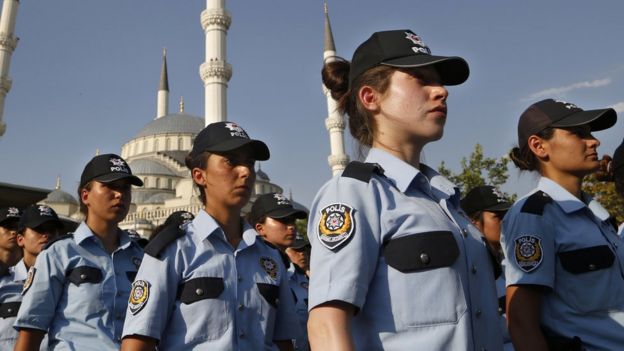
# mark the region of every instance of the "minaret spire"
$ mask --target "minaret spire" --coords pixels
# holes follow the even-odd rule
[[[226,38],[227,32],[231,23],[231,16],[225,9],[225,0],[206,0],[206,9],[201,14],[201,24],[205,34],[205,62],[200,65],[200,76],[204,83],[205,91],[205,124],[227,120],[227,91],[228,83],[232,75],[232,66],[227,62],[226,51]]]
[[[180,97],[179,106],[179,113],[184,113],[185,106],[184,104],[184,100],[183,96]]]
[[[331,153],[328,157],[328,163],[334,175],[340,174],[345,168],[349,161],[349,157],[346,155],[344,145],[344,136],[345,122],[343,116],[337,111],[337,103],[331,96],[331,92],[323,84],[323,92],[326,96],[328,111],[328,116],[325,121],[325,125],[328,131],[330,138],[330,145]],[[331,62],[336,60],[336,51],[332,32],[329,17],[327,2],[325,0],[324,5],[325,20],[324,33],[324,48],[323,57],[324,63]]]
[[[19,0],[3,0],[2,9],[0,16],[0,137],[4,134],[6,129],[6,125],[3,120],[5,98],[11,88],[12,82],[9,76],[9,70],[12,54],[16,48],[19,39],[14,35],[17,12],[19,5]]]
[[[61,180],[60,175],[58,175],[56,180],[56,184],[55,189],[57,190],[61,189]]]
[[[160,118],[164,116],[168,115],[169,89],[167,67],[166,55],[167,53],[166,48],[163,48],[163,58],[159,85],[159,89],[157,93],[157,112],[156,119]]]

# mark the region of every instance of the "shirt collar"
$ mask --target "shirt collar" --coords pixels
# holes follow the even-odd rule
[[[213,217],[208,214],[205,210],[201,210],[192,222],[194,233],[199,240],[202,241],[215,233],[220,233],[223,240],[226,240],[225,236],[222,229]],[[257,232],[245,221],[241,219],[243,232],[242,240],[239,245],[240,249],[251,246],[256,242],[257,236]]]
[[[543,191],[549,195],[566,213],[571,213],[587,207],[596,217],[603,221],[608,219],[610,216],[608,212],[596,201],[592,197],[585,193],[581,195],[590,201],[587,205],[582,201],[573,195],[560,185],[549,178],[541,177],[538,184],[538,189]]]
[[[429,193],[433,193],[437,197],[447,199],[453,197],[458,198],[454,200],[459,201],[459,192],[454,184],[441,175],[435,170],[424,164],[420,163],[420,170],[400,159],[383,150],[376,148],[371,148],[365,162],[378,163],[384,170],[384,174],[389,181],[400,191],[405,193],[412,184]]]
[[[26,280],[27,276],[27,269],[26,267],[23,259],[21,259],[14,267],[14,281],[19,282],[17,281],[22,281]]]
[[[85,240],[94,236],[94,235],[90,229],[83,220],[80,224],[76,229],[73,234],[74,241],[78,244],[80,244]]]
[[[96,241],[101,245],[100,241],[86,224],[83,220],[73,234],[73,237],[76,243],[80,245],[86,240],[90,238],[92,241]],[[117,250],[121,249],[125,249],[134,244],[138,246],[129,236],[125,231],[118,228],[118,232],[119,244]]]

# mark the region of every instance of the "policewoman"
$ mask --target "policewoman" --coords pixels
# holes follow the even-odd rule
[[[355,50],[351,63],[341,60],[326,64],[323,69],[323,81],[338,102],[339,110],[348,114],[351,134],[364,146],[370,149],[365,163],[351,162],[341,175],[333,178],[321,188],[312,205],[308,232],[312,246],[308,333],[312,350],[342,349],[347,350],[500,350],[502,346],[493,271],[482,236],[459,209],[460,190],[432,169],[420,162],[420,154],[425,145],[441,138],[446,120],[448,91],[444,86],[462,84],[469,76],[468,64],[460,57],[433,56],[420,37],[409,30],[395,30],[375,33]]]
[[[291,201],[282,194],[276,193],[268,193],[259,196],[254,202],[249,215],[250,221],[260,236],[270,245],[274,247],[279,251],[283,263],[287,269],[288,284],[295,299],[295,308],[301,328],[301,333],[295,340],[294,346],[296,350],[309,350],[306,329],[308,314],[308,278],[303,270],[290,261],[286,250],[294,246],[298,249],[305,248],[306,242],[296,231],[296,219],[307,219],[307,212],[294,208]]]
[[[520,170],[536,171],[541,177],[535,190],[514,204],[503,220],[502,243],[506,258],[505,268],[507,288],[507,314],[509,329],[516,350],[621,350],[624,346],[624,244],[618,236],[608,212],[595,200],[581,190],[583,177],[597,170],[600,165],[597,150],[600,143],[591,133],[608,128],[615,124],[617,117],[614,109],[584,110],[570,103],[547,99],[533,104],[521,114],[518,125],[518,144],[509,155]]]
[[[104,154],[95,157],[87,163],[82,173],[78,190],[81,211],[86,217],[73,234],[61,237],[47,246],[39,255],[34,266],[30,268],[23,290],[23,301],[14,326],[20,333],[14,350],[21,351],[38,349],[45,334],[49,336],[49,350],[119,350],[123,325],[131,284],[144,252],[118,225],[126,216],[130,208],[132,185],[141,186],[143,182],[131,173],[129,166],[122,158],[113,154]]]
[[[240,126],[232,122],[217,122],[209,125],[196,136],[193,147],[186,159],[186,164],[197,187],[204,207],[191,222],[181,226],[170,226],[158,234],[147,246],[144,260],[133,286],[126,317],[122,350],[167,350],[292,350],[292,339],[296,337],[298,328],[292,295],[288,288],[286,271],[278,252],[264,243],[251,226],[241,218],[241,210],[250,199],[255,180],[255,161],[269,159],[269,150],[262,141],[252,140]]]
[[[21,294],[22,288],[22,282],[16,281],[14,269],[10,267],[14,264],[15,258],[19,259],[19,248],[16,242],[16,238],[19,220],[22,213],[17,207],[5,207],[0,209],[0,350],[12,350],[15,344],[17,337],[17,333],[13,326],[22,298]]]

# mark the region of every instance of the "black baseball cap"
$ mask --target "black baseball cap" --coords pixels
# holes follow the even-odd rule
[[[349,86],[353,86],[354,81],[363,73],[369,69],[379,65],[384,65],[401,68],[414,68],[434,65],[444,85],[458,85],[466,81],[469,75],[469,65],[463,58],[455,56],[432,56],[430,49],[425,45],[420,37],[410,30],[404,30],[396,30],[376,32],[356,49],[352,58],[349,76]]]
[[[257,222],[261,217],[265,216],[277,219],[288,217],[292,215],[298,219],[303,219],[307,218],[307,213],[302,210],[294,208],[290,200],[286,198],[283,194],[273,193],[267,193],[269,194],[264,194],[258,197],[253,204],[250,214],[250,218],[253,223]]]
[[[466,196],[461,201],[461,207],[469,216],[479,211],[485,211],[498,212],[507,211],[512,205],[494,186],[479,186],[470,190]]]
[[[167,218],[164,223],[165,226],[174,225],[178,227],[191,221],[196,217],[191,213],[187,211],[176,211],[167,217]]]
[[[618,146],[614,152],[611,166],[614,173],[614,174],[618,172],[624,172],[624,139],[623,142]]]
[[[251,146],[251,148],[255,160],[265,161],[269,159],[270,153],[266,144],[262,141],[250,139],[248,135],[237,123],[224,121],[212,123],[199,132],[195,139],[190,155],[194,157],[205,151],[218,153],[232,151],[247,145]]]
[[[525,110],[521,116],[518,125],[518,144],[521,148],[527,143],[530,136],[538,133],[549,127],[562,128],[580,126],[589,124],[591,131],[599,131],[609,128],[615,124],[617,120],[617,115],[614,109],[610,108],[593,110],[584,110],[571,103],[551,99],[547,99],[535,103]]]
[[[60,229],[63,227],[63,224],[54,210],[50,206],[38,204],[34,204],[27,207],[24,211],[19,221],[18,226],[18,231],[20,232],[27,228],[36,228],[45,223],[52,222]]]
[[[13,222],[17,223],[21,217],[22,216],[22,212],[16,207],[2,207],[4,208],[0,208],[0,226],[4,226],[3,225],[8,223]]]
[[[87,164],[82,173],[80,181],[80,189],[89,182],[94,180],[103,183],[108,183],[123,179],[128,179],[131,184],[137,186],[142,186],[143,184],[142,180],[132,174],[131,170],[126,161],[119,156],[114,154],[103,154],[93,157]]]

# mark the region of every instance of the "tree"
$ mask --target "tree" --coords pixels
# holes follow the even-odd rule
[[[454,174],[450,169],[446,168],[446,164],[443,160],[438,168],[438,172],[449,179],[459,187],[463,195],[476,186],[490,185],[498,188],[508,180],[508,172],[507,165],[510,159],[503,157],[498,159],[485,157],[483,153],[483,149],[481,145],[477,143],[469,158],[463,157],[460,163],[462,171],[458,174]],[[513,201],[517,197],[514,193],[512,196],[507,196]]]
[[[611,181],[605,181],[599,180],[600,174],[595,174],[585,177],[583,184],[583,191],[584,191],[592,195],[616,220],[618,224],[624,222],[624,198],[618,194],[615,188],[615,183]]]

